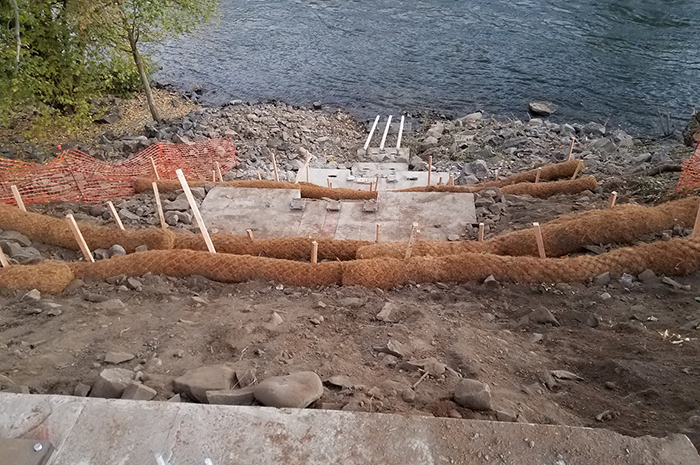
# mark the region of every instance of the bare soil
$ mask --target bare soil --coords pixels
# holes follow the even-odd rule
[[[57,296],[44,296],[37,302],[23,298],[24,292],[0,293],[0,372],[32,392],[72,395],[77,383],[91,384],[105,367],[104,356],[108,351],[131,352],[137,357],[118,366],[142,372],[142,382],[158,391],[155,401],[173,397],[171,381],[189,369],[215,364],[229,364],[256,379],[306,370],[314,371],[325,381],[342,374],[344,387],[326,383],[323,397],[312,407],[601,427],[632,436],[686,433],[696,445],[700,444],[700,401],[700,349],[695,328],[700,322],[700,274],[677,280],[691,290],[678,289],[661,282],[639,283],[627,290],[614,275],[610,283],[519,285],[449,284],[411,285],[386,292],[360,288],[305,289],[260,282],[224,285],[195,275],[183,280],[156,275],[137,278],[143,287],[136,291],[122,276],[104,281],[88,281]],[[513,199],[497,233],[579,210],[604,207],[608,194],[588,192],[578,196],[560,196],[547,200]],[[492,386],[495,410],[487,413],[464,409],[450,398],[460,377],[476,378]],[[421,379],[421,372],[408,362],[432,357],[449,367],[444,375]],[[532,322],[528,315],[544,306],[553,314],[560,326]],[[393,340],[406,351],[401,358],[377,350]],[[101,298],[122,300],[124,308],[100,310],[96,302]],[[58,215],[69,205],[31,206],[34,210]],[[42,254],[75,260],[76,253],[46,248]],[[566,370],[582,379],[554,379],[551,370]],[[389,321],[379,321],[376,316],[388,302],[392,309]],[[400,393],[413,385],[413,394]]]

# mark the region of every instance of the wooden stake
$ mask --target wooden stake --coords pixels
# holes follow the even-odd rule
[[[260,172],[257,172],[258,180],[262,180],[262,178]]]
[[[441,175],[439,178],[438,185],[442,185],[442,179],[443,179]]]
[[[212,182],[216,183],[217,179],[216,171],[214,170],[212,170]]]
[[[95,261],[81,232],[72,214],[66,215],[67,221],[72,232],[86,260],[92,263]]]
[[[1,264],[3,268],[9,267],[10,265],[8,260],[3,251],[1,247],[0,248],[0,264]]]
[[[330,180],[331,179],[327,178],[327,187],[330,188]]]
[[[536,222],[537,223],[533,223],[537,245],[538,250],[540,258],[546,258],[542,233],[541,230],[540,224]]]
[[[377,243],[381,243],[382,237],[382,229],[381,224],[377,224],[376,227],[376,235],[375,242]]]
[[[610,196],[609,201],[608,208],[612,208],[615,206],[618,194],[616,191],[613,191]]]
[[[221,171],[220,164],[217,160],[217,162],[215,162],[215,165],[218,177],[219,182],[223,182],[222,172]]]
[[[500,169],[496,169],[495,172],[495,179],[497,182],[500,178]]]
[[[154,172],[156,180],[160,180],[160,177],[154,160],[153,157],[150,157],[151,165],[152,163],[152,168]]]
[[[484,240],[485,224],[483,223],[479,223],[478,236],[478,240],[479,242],[483,242]]]
[[[698,235],[699,233],[700,235],[700,208],[699,206],[695,221],[693,231],[691,235],[691,239],[696,239]]]
[[[332,189],[333,188],[333,184],[331,183],[329,183],[329,188]]]
[[[311,158],[311,154],[305,149],[300,147],[299,151],[302,155],[306,154],[306,158],[305,163],[303,169],[298,170],[297,179],[296,177],[295,183],[299,183],[301,181],[301,177],[302,175],[308,168],[309,163]],[[307,173],[307,180],[308,178],[308,171]]]
[[[578,175],[582,169],[583,167],[583,162],[581,161],[579,161],[579,163],[571,179],[571,180],[575,180]]]
[[[566,160],[567,162],[571,160],[575,141],[575,137],[572,137],[571,140],[570,146]]]
[[[455,179],[454,174],[450,174],[448,182],[448,185],[453,186],[454,186],[454,183]]]
[[[116,209],[111,201],[108,201],[107,204],[110,211],[115,221],[119,228],[119,229],[123,230],[125,229],[121,220],[116,210]]]
[[[19,209],[25,212],[26,212],[26,208],[24,204],[18,189],[15,185],[12,185],[11,188],[14,198]]]
[[[311,257],[311,263],[315,264],[318,263],[318,242],[314,240],[311,244],[312,244]]]
[[[539,183],[542,168],[540,166],[538,169],[537,167],[536,177],[534,182],[537,183]]]
[[[176,174],[192,210],[209,252],[216,253],[215,249],[205,225],[198,207],[183,173],[181,169],[177,169]]]
[[[161,200],[159,194],[159,190],[156,182],[153,182],[152,185],[153,190],[160,222],[162,229],[167,229],[167,224],[165,220]]]
[[[376,175],[375,179],[374,190],[376,191],[378,190],[378,186],[380,178],[379,175]]]
[[[407,247],[405,254],[405,259],[408,260],[411,256],[412,250],[415,240],[415,238],[418,233],[418,223],[413,223]]]
[[[254,239],[253,233],[251,229],[247,229],[246,232],[248,237],[252,242]]]
[[[306,179],[307,184],[309,182],[310,182],[309,168],[308,163],[307,163],[305,167]]]
[[[278,170],[274,153],[271,153],[272,162],[273,166],[274,174],[274,178],[276,182],[279,182],[279,177]],[[260,175],[259,173],[259,177],[260,179]]]
[[[430,186],[431,184],[431,180],[432,162],[432,156],[429,156],[428,165],[428,178],[427,185]]]

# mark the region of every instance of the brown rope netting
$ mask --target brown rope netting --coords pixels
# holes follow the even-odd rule
[[[0,203],[0,229],[17,231],[35,241],[75,250],[79,247],[65,219],[62,219],[30,212],[25,212],[15,207]],[[136,247],[145,245],[150,249],[172,249],[175,235],[172,231],[152,228],[140,230],[124,230],[80,223],[80,229],[90,249],[107,248],[119,243],[127,252],[134,252]]]
[[[605,272],[638,274],[647,269],[661,275],[681,276],[696,272],[700,269],[700,241],[689,239],[675,239],[619,249],[605,254],[563,259],[501,256],[484,254],[466,254],[441,257],[416,257],[406,260],[388,258],[339,262],[326,262],[315,264],[242,255],[216,254],[201,251],[175,250],[150,251],[112,258],[94,263],[79,262],[67,264],[48,261],[38,265],[16,266],[0,269],[0,286],[11,289],[36,289],[51,293],[59,292],[74,278],[94,277],[105,278],[119,275],[138,276],[149,273],[180,277],[196,274],[221,282],[241,282],[258,279],[271,280],[285,284],[308,287],[332,285],[358,285],[371,288],[389,288],[407,283],[481,281],[492,274],[499,281],[520,283],[561,282],[583,282]]]
[[[355,258],[358,249],[371,243],[366,241],[344,240],[338,240],[323,238],[288,237],[264,239],[251,239],[246,236],[240,236],[224,234],[212,234],[211,238],[217,252],[242,255],[251,255],[292,260],[309,260],[313,241],[318,243],[318,258],[324,260],[351,260]],[[176,234],[173,249],[208,250],[201,235]]]
[[[188,250],[162,250],[146,252],[113,258],[93,263],[79,262],[69,264],[76,278],[91,277],[106,278],[119,275],[140,276],[147,273],[162,274],[175,277],[184,277],[196,274],[216,281],[233,283],[261,279],[275,281],[283,284],[310,287],[340,284],[342,279],[342,269],[341,262],[326,262],[315,264],[245,255],[217,254]]]
[[[699,197],[690,197],[652,207],[627,204],[604,210],[593,210],[562,217],[541,225],[546,255],[550,257],[556,257],[583,250],[588,245],[615,243],[630,243],[645,235],[671,229],[676,225],[684,227],[692,227],[700,202]],[[528,229],[513,232],[481,242],[470,241],[458,242],[430,241],[415,241],[411,252],[413,256],[442,256],[469,253],[489,253],[499,255],[524,256],[537,256],[538,252],[533,230]],[[384,257],[403,258],[408,244],[404,242],[388,242],[379,244],[373,244],[360,248],[357,253],[357,258],[364,259]]]
[[[683,276],[700,270],[700,241],[685,239],[674,239],[615,250],[611,252],[595,256],[588,255],[565,259],[500,256],[474,253],[441,257],[417,257],[407,260],[388,258],[343,262],[343,285],[355,285],[388,289],[409,282],[421,283],[432,282],[457,282],[482,281],[492,274],[498,281],[524,283],[583,282],[605,272],[638,274],[649,268],[657,274]]]
[[[558,194],[576,194],[588,190],[594,190],[597,186],[597,181],[592,177],[584,177],[574,180],[569,180],[535,183],[526,182],[515,184],[506,185],[500,189],[502,194],[525,195],[540,198],[546,198]],[[432,185],[399,190],[398,192],[441,192],[464,193],[477,193],[490,186],[487,185],[467,186]]]

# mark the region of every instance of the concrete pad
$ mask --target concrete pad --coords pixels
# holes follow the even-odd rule
[[[211,188],[203,202],[201,208],[201,213],[205,223],[210,232],[220,232],[241,235],[245,235],[247,229],[252,229],[255,237],[265,238],[269,237],[298,236],[299,225],[304,214],[304,210],[292,210],[290,206],[292,199],[301,197],[300,191],[296,189],[266,189],[219,187]]]
[[[335,239],[375,240],[376,224],[382,224],[382,240],[387,241],[404,241],[409,238],[413,221],[417,222],[421,231],[420,239],[447,240],[448,236],[453,234],[462,235],[467,225],[476,222],[476,217],[473,194],[433,192],[428,193],[418,192],[380,192],[378,194],[377,204],[378,208],[376,213],[362,213],[362,203],[344,207],[335,235]]]
[[[366,162],[366,163],[354,163],[350,170],[346,169],[309,169],[309,182],[326,187],[331,183],[334,188],[362,189],[367,190],[370,182],[374,183],[379,176],[378,190],[398,190],[428,185],[428,171],[408,171],[409,163],[378,163]],[[438,184],[441,177],[443,185],[448,182],[450,173],[444,172],[433,172],[431,176],[431,184]]]
[[[44,413],[40,422],[55,425],[46,439],[58,445],[52,463],[91,465],[154,464],[158,453],[166,464],[204,464],[207,458],[215,465],[244,464],[321,464],[340,463],[350,465],[378,464],[393,465],[456,464],[583,465],[593,464],[700,465],[700,457],[686,436],[676,434],[663,439],[647,437],[631,438],[601,429],[468,420],[388,414],[373,414],[324,410],[304,410],[136,401],[14,394],[0,394],[0,431],[11,438],[36,438],[35,430],[15,429],[11,425],[27,421],[37,409]],[[63,416],[67,406],[79,416]]]

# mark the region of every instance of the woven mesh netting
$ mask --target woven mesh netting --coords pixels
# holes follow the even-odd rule
[[[76,250],[79,248],[66,220],[30,212],[24,212],[17,208],[0,203],[0,229],[18,231],[35,241]],[[80,229],[86,242],[91,250],[98,248],[108,248],[115,244],[121,245],[128,252],[134,252],[135,248],[141,245],[145,245],[150,249],[169,249],[173,247],[174,234],[170,231],[155,228],[140,230],[124,230],[84,224],[80,224]]]
[[[68,265],[64,263],[52,261],[46,261],[36,265],[18,266],[12,266],[4,268],[0,268],[0,288],[15,290],[19,290],[36,289],[43,293],[60,293],[74,278],[73,273]]]
[[[147,273],[162,274],[177,277],[183,277],[195,274],[217,281],[234,283],[258,279],[270,280],[289,285],[309,287],[340,284],[342,277],[341,262],[324,262],[315,264],[245,255],[237,255],[185,250],[157,250],[117,257],[92,263],[75,262],[69,265],[76,277],[80,278],[89,276],[103,278],[120,275],[139,276]]]
[[[549,257],[556,257],[583,250],[588,245],[615,243],[630,243],[647,234],[672,229],[676,224],[685,227],[692,227],[700,202],[699,197],[689,197],[684,199],[665,203],[655,207],[648,207],[627,204],[604,210],[593,210],[562,217],[541,225],[546,254]],[[475,252],[483,252],[500,255],[523,256],[537,256],[538,252],[533,230],[527,229],[513,232],[481,242],[470,241],[466,242],[416,241],[412,248],[412,256],[442,256]],[[363,247],[358,250],[357,258],[364,259],[383,257],[404,258],[407,242],[387,242]]]
[[[481,281],[492,274],[499,281],[522,283],[560,282],[581,282],[592,278],[604,272],[638,274],[647,269],[663,275],[678,276],[694,273],[700,269],[700,241],[685,239],[676,239],[665,241],[624,248],[600,255],[561,259],[552,258],[516,257],[471,253],[438,257],[417,257],[406,260],[387,258],[343,262],[343,285],[355,285],[388,289],[409,282],[423,283],[428,282],[458,282]]]
[[[558,194],[576,194],[588,190],[596,189],[597,185],[595,178],[591,177],[583,177],[578,179],[536,183],[526,182],[506,185],[500,189],[503,194],[526,195],[541,198],[546,198]],[[465,186],[435,185],[430,185],[401,190],[398,192],[442,192],[465,193],[477,193],[489,186],[487,185]]]
[[[321,238],[288,237],[264,239],[251,239],[246,236],[240,236],[224,234],[212,234],[211,238],[217,252],[233,254],[262,256],[290,260],[309,260],[314,239],[318,244],[318,258],[324,260],[351,260],[355,258],[358,249],[371,243],[365,241],[337,240]],[[175,238],[173,249],[208,250],[201,235],[193,235],[177,234]]]
[[[688,159],[683,162],[681,173],[677,186],[677,190],[680,192],[697,192],[700,188],[700,142],[698,142],[696,149],[692,155]]]

